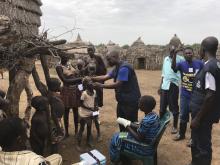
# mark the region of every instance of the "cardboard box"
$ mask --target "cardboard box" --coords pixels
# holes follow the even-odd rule
[[[83,161],[84,161],[85,165],[99,165],[98,161],[96,160],[99,160],[100,164],[101,165],[106,165],[106,157],[103,155],[97,150],[93,150],[87,153],[81,154],[80,156],[80,160]]]
[[[72,164],[73,165],[85,165],[85,162],[83,161],[80,162]]]

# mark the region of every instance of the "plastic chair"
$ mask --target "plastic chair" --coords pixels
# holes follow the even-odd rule
[[[153,141],[149,144],[138,142],[134,140],[128,139],[123,139],[122,142],[121,154],[124,155],[129,158],[133,160],[140,160],[142,161],[144,165],[157,165],[157,148],[161,138],[162,138],[162,136],[165,131],[167,126],[171,119],[171,114],[170,112],[166,112],[162,118],[160,119],[161,125],[157,135]],[[127,144],[130,143],[132,144],[132,146],[140,148],[145,149],[153,148],[154,152],[152,156],[145,156],[139,155],[130,151],[123,147],[125,143],[126,144]]]

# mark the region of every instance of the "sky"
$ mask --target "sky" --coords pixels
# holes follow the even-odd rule
[[[157,44],[164,45],[168,43],[171,37],[176,33],[184,44],[200,43],[206,36],[215,36],[220,39],[220,0],[61,0],[42,0],[43,4],[42,9],[43,13],[41,31],[49,30],[49,38],[53,39],[64,38],[70,42],[75,40],[79,32],[83,40],[92,42],[94,44],[106,43],[110,40],[120,45],[131,44],[140,36],[145,43],[146,44]],[[61,35],[62,34],[71,30],[71,32]]]

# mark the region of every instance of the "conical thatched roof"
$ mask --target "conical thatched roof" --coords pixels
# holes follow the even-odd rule
[[[78,32],[77,38],[75,42],[82,42],[82,40],[80,34]]]
[[[78,34],[76,40],[73,42],[71,42],[67,45],[71,47],[76,46],[76,47],[87,46],[89,45],[89,42],[83,41],[79,33]]]
[[[118,52],[122,51],[122,49],[119,45],[115,43],[110,40],[106,46],[107,46],[107,48],[108,52],[115,51],[120,51]]]
[[[171,39],[169,43],[169,45],[172,45],[176,47],[180,46],[182,44],[181,41],[175,33],[174,35]]]
[[[107,45],[108,46],[115,46],[116,44],[110,40]]]
[[[133,47],[136,46],[145,46],[145,44],[142,40],[140,36],[131,46]]]
[[[69,53],[80,54],[87,54],[87,47],[92,44],[89,42],[83,41],[79,33],[78,34],[76,40],[74,42],[70,42],[64,45],[64,48],[68,48],[77,47],[75,48],[74,48],[68,51]]]
[[[42,4],[41,0],[0,0],[0,15],[4,15],[9,17],[12,22],[13,22],[12,27],[17,33],[23,36],[27,37],[33,34],[38,34],[38,29],[41,24],[40,18],[42,15],[42,13],[40,7]]]

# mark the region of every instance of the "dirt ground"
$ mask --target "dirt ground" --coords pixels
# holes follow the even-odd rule
[[[172,140],[173,136],[170,132],[171,128],[171,124],[170,124],[163,136],[159,145],[158,150],[158,165],[187,165],[190,161],[190,148],[186,147],[186,143],[188,142],[190,135],[190,128],[187,131],[186,139],[180,142],[175,142]],[[104,106],[101,111],[100,119],[101,123],[102,142],[98,143],[96,141],[96,131],[93,127],[93,136],[95,148],[97,149],[106,156],[109,164],[109,159],[108,150],[109,142],[113,134],[118,131],[118,126],[116,123],[116,103],[113,90],[104,90]],[[156,109],[157,113],[159,109],[159,97],[157,94],[157,90],[160,83],[160,71],[149,71],[139,70],[135,72],[137,73],[142,95],[152,95],[156,98],[157,104]],[[59,147],[59,152],[63,157],[64,165],[69,165],[78,162],[80,153],[76,151],[76,140],[73,134],[74,130],[73,125],[73,118],[71,112],[70,121],[70,132],[71,136],[62,142]],[[220,127],[218,123],[214,127],[212,135],[213,135],[213,161],[212,165],[220,165],[220,137],[219,139],[220,131]],[[20,116],[23,117],[26,104],[26,95],[24,91],[21,96],[20,107]],[[0,86],[1,89],[7,90],[8,84],[8,76],[6,72],[4,80],[0,80],[1,81]],[[35,95],[39,94],[36,89],[33,80],[31,76],[31,84]],[[38,66],[39,73],[42,78],[42,69]],[[143,118],[143,113],[139,112],[139,118]],[[139,164],[138,162],[133,164]]]

